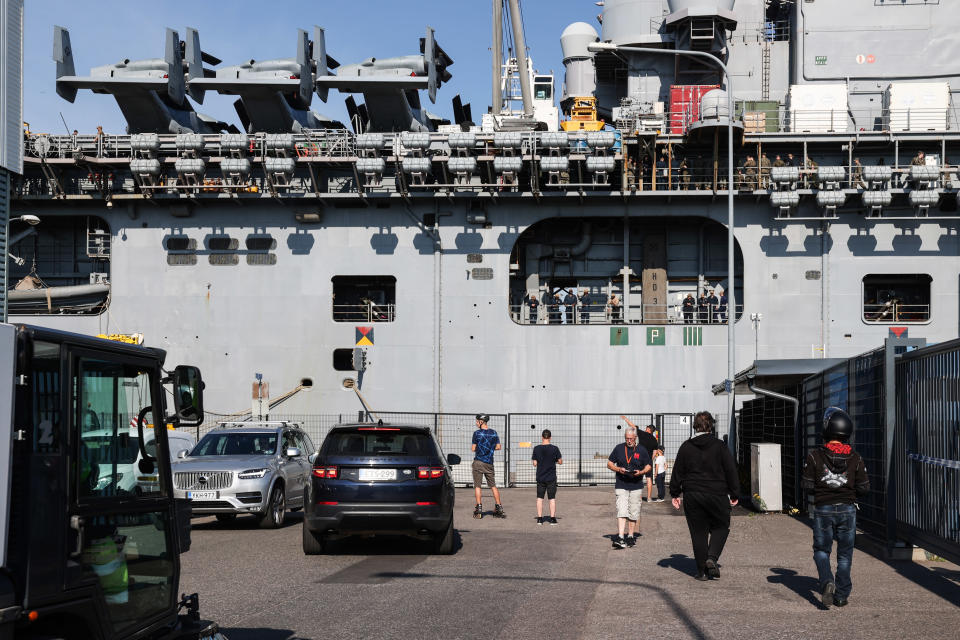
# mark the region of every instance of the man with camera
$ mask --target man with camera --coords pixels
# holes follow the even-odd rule
[[[615,493],[616,497],[618,534],[613,540],[613,549],[622,549],[636,544],[637,524],[641,512],[643,481],[644,475],[651,470],[651,459],[645,448],[637,444],[637,431],[635,427],[630,427],[625,430],[625,443],[614,448],[608,459],[607,468],[616,473]],[[625,528],[628,536],[624,539]]]

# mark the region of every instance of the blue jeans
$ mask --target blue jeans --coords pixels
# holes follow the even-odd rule
[[[856,506],[851,504],[815,506],[813,531],[814,539],[814,559],[818,570],[820,587],[831,582],[835,582],[837,598],[847,598],[852,590],[851,569],[856,527]],[[830,557],[834,540],[837,540],[837,568],[835,581],[831,570]]]

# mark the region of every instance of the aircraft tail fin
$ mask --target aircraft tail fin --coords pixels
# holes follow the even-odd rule
[[[461,96],[458,94],[453,98],[452,102],[454,117],[454,122],[459,125],[465,125],[472,126],[475,124],[472,119],[472,112],[470,104],[463,104]]]
[[[320,27],[315,25],[313,35],[312,50],[311,52],[316,71],[316,77],[329,76],[328,57],[326,52],[325,39],[325,31]],[[327,102],[329,91],[328,87],[317,84],[315,89],[317,95],[323,102]]]
[[[69,33],[66,28],[59,26],[54,26],[53,58],[56,63],[56,93],[69,102],[74,102],[77,92],[77,88],[60,82],[60,77],[75,76],[75,69]]]
[[[310,56],[310,47],[309,38],[307,32],[301,29],[297,33],[297,53],[296,60],[299,67],[299,79],[298,96],[301,102],[306,105],[310,104],[314,88],[312,66]]]
[[[242,100],[243,99],[238,99],[233,103],[238,116],[243,126],[245,132],[250,133],[250,119]]]
[[[179,34],[174,30],[167,27],[165,39],[165,53],[164,58],[168,71],[167,94],[172,102],[179,105],[185,101],[185,81]]]
[[[186,36],[184,60],[186,65],[186,69],[190,80],[205,77],[203,66],[203,53],[200,46],[200,42],[198,30],[190,27],[186,29]],[[199,85],[191,84],[187,89],[190,97],[198,103],[202,104],[204,99],[204,91]]]
[[[425,38],[421,39],[420,46],[421,52],[424,56],[428,72],[428,95],[431,103],[436,103],[437,90],[444,82],[448,82],[452,76],[446,68],[454,62],[437,43],[434,34],[434,30],[428,25]]]

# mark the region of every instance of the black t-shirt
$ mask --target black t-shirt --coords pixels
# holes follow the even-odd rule
[[[651,459],[645,448],[640,445],[629,447],[622,443],[614,448],[608,459],[619,467],[631,470],[643,470],[646,466],[651,464]],[[617,473],[616,478],[615,488],[633,490],[642,488],[643,475],[629,475]]]
[[[556,468],[557,461],[561,459],[562,455],[558,447],[551,444],[542,444],[534,447],[531,459],[537,462],[536,469],[536,481],[539,483],[549,483],[557,481]]]
[[[638,437],[638,443],[646,450],[652,461],[653,453],[654,451],[660,448],[656,437],[644,430],[640,430],[637,435]]]

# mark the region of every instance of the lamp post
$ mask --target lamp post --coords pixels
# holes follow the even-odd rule
[[[32,226],[35,226],[40,223],[40,219],[37,215],[27,214],[16,217],[7,219],[4,232],[3,240],[4,250],[3,297],[3,303],[2,320],[5,324],[8,320],[8,292],[9,248],[8,244],[10,223],[20,221],[24,222]]]
[[[596,42],[588,45],[588,50],[596,52],[611,51],[657,55],[685,56],[704,60],[720,69],[725,77],[728,107],[727,121],[728,135],[728,180],[727,184],[728,198],[728,302],[730,311],[727,316],[728,332],[728,374],[724,384],[728,395],[728,428],[732,430],[729,439],[731,448],[735,447],[734,418],[735,405],[734,380],[736,375],[735,360],[735,348],[736,344],[735,331],[736,314],[735,275],[734,204],[734,188],[733,151],[734,129],[733,125],[734,109],[732,79],[726,65],[716,57],[706,52],[617,45],[609,42]]]
[[[755,361],[758,360],[758,346],[759,324],[763,317],[762,313],[753,313],[749,316],[754,325],[755,339]]]

